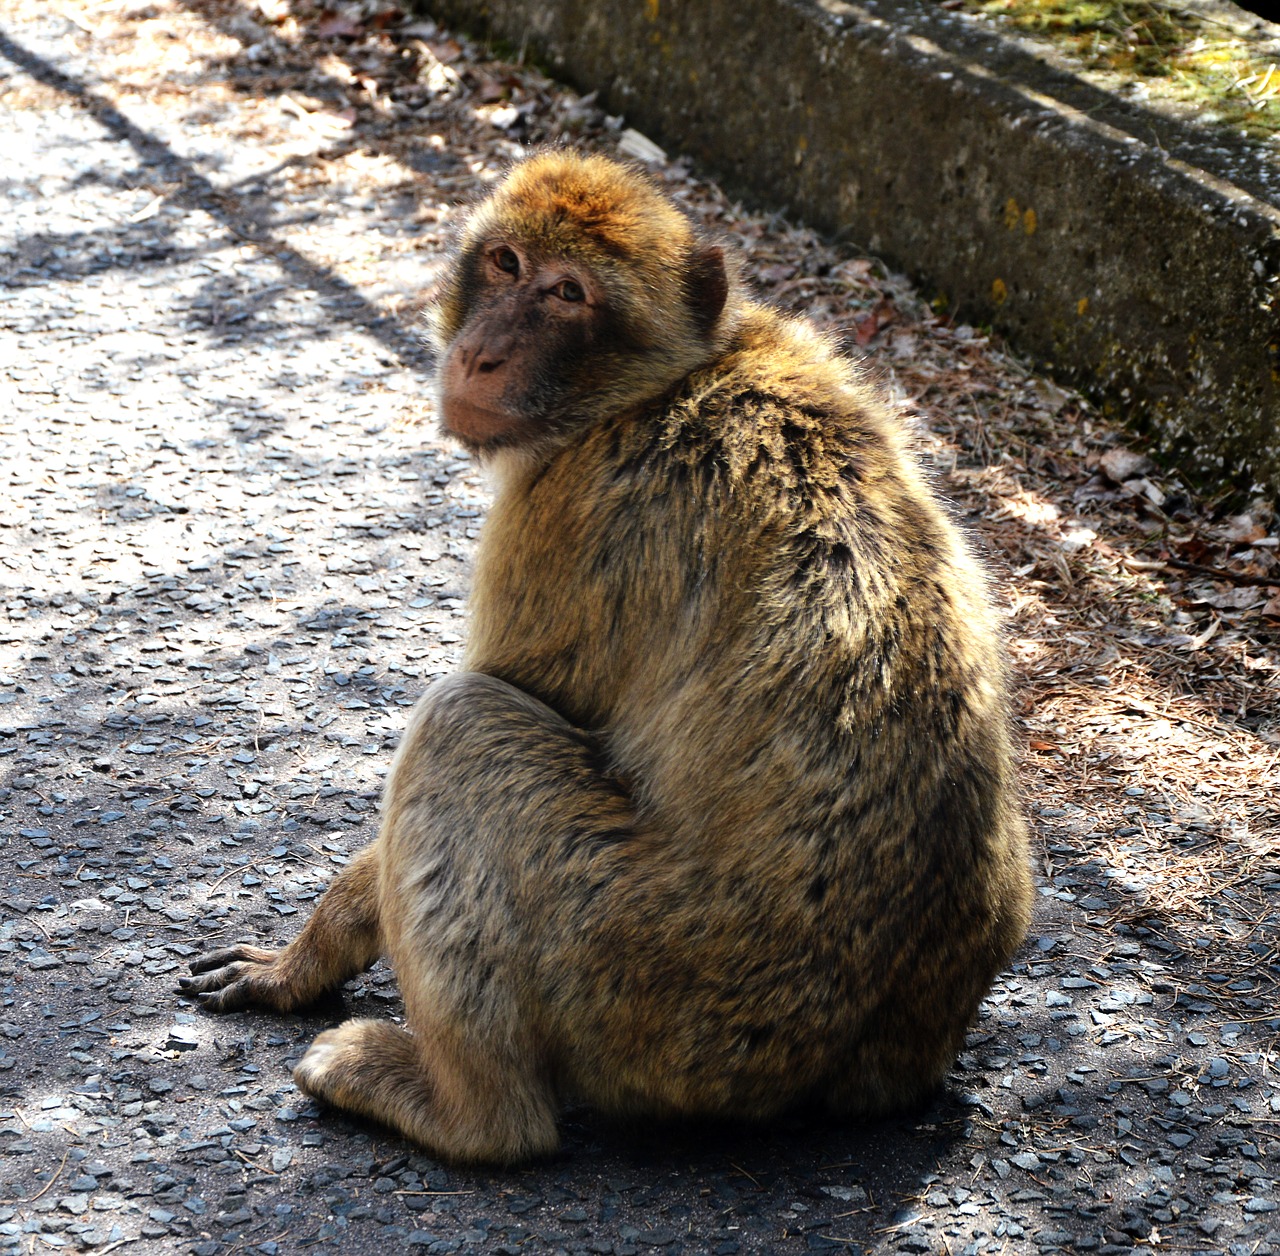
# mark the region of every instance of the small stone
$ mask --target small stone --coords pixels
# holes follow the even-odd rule
[[[674,1230],[664,1227],[657,1227],[640,1231],[635,1240],[640,1244],[655,1247],[667,1246],[675,1242],[678,1236]]]
[[[1072,1231],[1062,1230],[1044,1230],[1035,1234],[1034,1238],[1037,1245],[1041,1247],[1058,1248],[1075,1245],[1074,1241],[1076,1236]]]

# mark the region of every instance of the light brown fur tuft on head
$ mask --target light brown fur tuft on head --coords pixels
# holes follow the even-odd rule
[[[591,262],[614,258],[627,265],[652,264],[653,273],[676,271],[695,240],[692,222],[655,188],[648,176],[599,156],[583,157],[562,150],[546,152],[517,166],[468,226],[467,235],[472,239],[492,228],[492,224],[517,218],[539,246],[552,253],[584,254]]]

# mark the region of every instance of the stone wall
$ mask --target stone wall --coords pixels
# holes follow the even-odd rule
[[[1024,49],[921,0],[885,0],[863,7],[826,0],[434,0],[427,7],[442,20],[529,47],[551,70],[590,91],[652,139],[699,159],[735,193],[784,208],[883,257],[912,275],[967,321],[993,323],[1021,351],[1079,385],[1108,411],[1151,433],[1157,448],[1210,484],[1227,476],[1280,488],[1280,180],[1255,151],[1206,137],[1046,66]]]

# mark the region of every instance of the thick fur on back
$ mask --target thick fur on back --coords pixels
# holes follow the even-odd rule
[[[608,1108],[766,1115],[800,1099],[823,1097],[839,1110],[873,1111],[918,1099],[942,1078],[995,972],[1006,963],[1028,927],[1030,895],[1025,829],[1017,808],[998,633],[981,570],[904,444],[902,432],[858,376],[807,326],[750,303],[737,304],[727,352],[655,403],[590,425],[546,462],[510,466],[482,542],[467,667],[505,679],[600,736],[604,766],[634,798],[634,822],[615,841],[580,849],[564,834],[565,858],[581,869],[581,896],[571,905],[541,901],[534,881],[522,906],[545,930],[535,961],[548,1000],[546,1035],[567,1085]]]

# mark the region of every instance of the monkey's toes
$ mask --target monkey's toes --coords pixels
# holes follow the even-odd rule
[[[258,996],[251,985],[246,981],[241,981],[219,990],[207,992],[197,992],[196,996],[200,1007],[209,1011],[221,1013],[242,1010],[251,1006],[262,1005],[265,1001]]]
[[[250,982],[240,976],[248,966],[244,964],[233,964],[196,977],[179,977],[178,984],[180,992],[196,998],[201,1007],[213,1011],[230,1011],[239,1009],[254,1001],[252,996]]]
[[[201,994],[222,989],[234,982],[250,970],[250,964],[246,962],[232,962],[219,967],[201,970],[199,975],[178,977],[179,988],[187,994]]]
[[[237,961],[250,961],[260,963],[269,963],[279,955],[278,951],[242,944],[207,953],[192,960],[189,965],[192,974],[199,974],[226,967]]]

